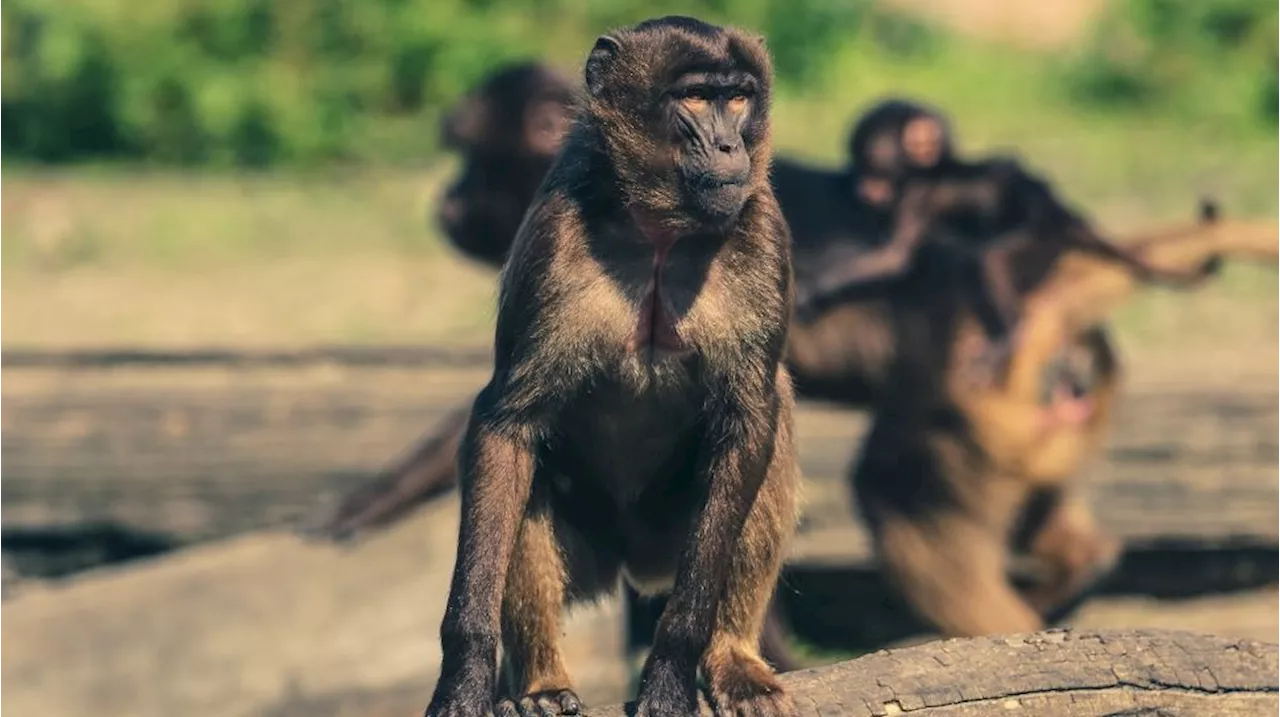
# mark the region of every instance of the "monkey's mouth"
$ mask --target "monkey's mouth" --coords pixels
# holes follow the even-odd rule
[[[722,226],[730,222],[738,216],[746,202],[749,185],[749,175],[734,173],[707,173],[694,174],[685,180],[685,191],[687,207],[691,214],[708,224],[715,226]]]
[[[1042,418],[1050,426],[1072,427],[1083,425],[1092,418],[1096,409],[1094,398],[1083,388],[1071,381],[1063,379],[1055,382],[1042,404]]]

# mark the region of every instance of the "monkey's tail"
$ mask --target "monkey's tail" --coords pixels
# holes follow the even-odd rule
[[[319,515],[301,526],[299,533],[309,539],[341,542],[391,526],[411,514],[415,508],[451,491],[457,484],[456,455],[469,415],[469,408],[456,409],[445,418],[430,437],[408,457],[345,495],[336,508]]]

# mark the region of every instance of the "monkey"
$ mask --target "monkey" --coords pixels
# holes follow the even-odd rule
[[[824,170],[776,157],[771,168],[771,181],[793,235],[793,264],[799,297],[805,286],[819,282],[824,272],[874,248],[876,237],[889,231],[894,217],[890,211],[859,201],[854,194],[851,169]],[[883,365],[893,343],[878,301],[851,303],[791,326],[787,360],[799,395],[855,407],[869,406],[881,378],[877,367]],[[441,457],[454,453],[466,421],[466,408],[451,411],[418,447],[348,495],[337,506],[306,525],[307,534],[341,542],[363,532],[391,524],[416,505],[457,485],[452,461]],[[484,217],[485,221],[444,223],[452,242],[461,247],[490,247],[474,257],[498,269],[523,215],[492,210],[492,206],[528,206],[537,181],[492,186],[466,180],[468,176],[519,174],[524,161],[535,156],[544,168],[549,168],[559,146],[543,145],[538,152],[511,149],[530,131],[527,127],[507,128],[506,139],[484,140],[483,146],[492,149],[466,154],[462,177],[451,187],[443,201],[455,205],[447,214]],[[501,70],[451,113],[449,118],[475,116],[514,98],[533,97],[555,72],[545,66],[535,72],[522,66]],[[447,136],[463,135],[455,126],[473,126],[450,118],[442,131]],[[529,111],[509,106],[503,116],[529,117]],[[493,165],[472,170],[470,166],[481,154]],[[514,89],[507,84],[519,78],[533,86]],[[573,101],[564,98],[563,111],[568,112]],[[478,137],[476,130],[467,130],[465,137]],[[569,98],[565,90],[558,90],[556,97]],[[508,150],[504,164],[499,148]]]
[[[569,126],[575,87],[557,70],[540,63],[525,62],[504,66],[445,115],[441,129],[442,145],[463,155],[464,163],[459,177],[450,185],[437,207],[436,220],[450,242],[464,255],[487,266],[500,267],[530,199],[545,176]]]
[[[1163,271],[1095,233],[1081,215],[1058,199],[1047,181],[1027,171],[1018,161],[1003,156],[968,163],[955,157],[949,122],[938,110],[909,100],[890,99],[871,107],[852,129],[849,144],[860,192],[870,203],[894,209],[896,216],[890,242],[847,265],[844,272],[826,271],[820,281],[802,284],[796,307],[801,316],[814,314],[831,301],[830,286],[853,286],[860,281],[879,281],[901,274],[909,265],[912,254],[926,236],[955,248],[959,260],[976,265],[975,282],[982,290],[972,294],[992,349],[984,366],[988,369],[1008,355],[1008,345],[1020,314],[1019,295],[1046,275],[1064,250],[1075,247],[1128,266],[1136,277],[1184,288],[1205,280],[1213,267],[1197,267],[1183,271]],[[1015,273],[1013,256],[1017,254],[1019,267]],[[995,374],[988,370],[981,372],[989,378]]]
[[[760,37],[686,17],[669,15],[599,36],[584,65],[585,101],[553,167],[530,205],[500,276],[493,376],[475,399],[459,453],[462,519],[449,599],[441,629],[442,671],[426,715],[579,714],[582,710],[556,645],[563,606],[606,592],[620,575],[640,589],[670,593],[640,678],[637,715],[696,714],[699,671],[717,714],[795,715],[795,706],[757,650],[763,621],[794,521],[798,470],[792,423],[793,392],[782,360],[792,303],[789,232],[769,183],[771,61]],[[505,659],[506,694],[495,703],[499,638]]]
[[[1100,529],[1070,480],[1087,456],[1099,450],[1120,376],[1119,362],[1100,321],[1144,281],[1130,268],[1080,248],[1070,248],[1025,298],[1024,337],[1013,353],[1007,375],[1000,384],[978,386],[959,378],[980,350],[982,327],[965,295],[973,290],[944,253],[922,247],[921,256],[900,282],[857,291],[888,292],[901,349],[891,371],[889,396],[879,405],[861,453],[850,474],[857,507],[869,527],[883,569],[914,609],[948,636],[1037,631],[1109,572],[1119,553],[1119,543]],[[1277,260],[1275,230],[1220,225],[1216,208],[1206,207],[1198,224],[1164,231],[1125,246],[1149,265],[1175,271],[1198,271],[1230,254]],[[1045,571],[1041,581],[1021,593],[1011,585],[1004,569],[1011,552],[1021,550],[1038,559]]]

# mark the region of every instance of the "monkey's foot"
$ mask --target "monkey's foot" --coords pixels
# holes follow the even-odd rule
[[[717,717],[789,717],[798,713],[790,697],[784,690],[773,672],[761,658],[736,650],[727,650],[720,654],[707,656],[704,665],[710,700]]]
[[[641,686],[636,702],[635,717],[687,717],[698,714],[696,669],[683,669],[672,660],[655,658],[652,653],[641,676]]]
[[[496,717],[556,717],[562,715],[579,715],[582,711],[581,701],[571,689],[558,689],[531,693],[518,700],[511,698],[503,698],[498,702],[495,712]]]
[[[1144,277],[1147,281],[1154,283],[1161,283],[1176,289],[1194,289],[1203,285],[1220,273],[1224,262],[1223,256],[1215,254],[1207,258],[1198,266],[1182,272],[1172,272]]]
[[[1074,564],[1065,578],[1048,585],[1036,586],[1024,592],[1024,598],[1049,625],[1058,622],[1072,612],[1110,577],[1118,563],[1122,550],[1121,542],[1110,536],[1097,535],[1073,543],[1073,554],[1068,557]]]

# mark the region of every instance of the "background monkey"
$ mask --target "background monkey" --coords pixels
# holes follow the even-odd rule
[[[498,705],[499,714],[576,714],[581,710],[556,644],[563,605],[612,588],[619,572],[640,588],[672,590],[641,678],[638,715],[694,714],[699,668],[719,714],[785,715],[796,711],[757,649],[761,628],[795,518],[796,459],[791,427],[792,392],[782,360],[791,301],[790,240],[768,180],[771,63],[760,39],[689,18],[667,16],[599,38],[586,63],[587,104],[523,222],[502,275],[493,377],[475,401],[460,453],[463,505],[457,560],[441,636],[444,657],[428,715],[481,715],[492,711],[499,632],[506,657],[509,696]]]
[[[851,478],[858,507],[870,528],[883,567],[915,610],[950,636],[1039,630],[1110,570],[1120,545],[1100,530],[1070,481],[1083,461],[1097,451],[1107,425],[1120,373],[1117,358],[1098,322],[1141,283],[1130,268],[1081,249],[1069,249],[1026,297],[1025,333],[1012,355],[1006,378],[997,384],[977,386],[962,377],[985,341],[967,295],[972,289],[944,253],[926,247],[901,282],[877,287],[862,285],[857,291],[889,292],[902,351]],[[1216,210],[1207,209],[1198,224],[1166,231],[1128,246],[1144,263],[1174,271],[1199,271],[1228,253],[1276,260],[1275,231],[1216,225]],[[1011,551],[1027,551],[1046,568],[1043,579],[1024,593],[1014,589],[1005,572]]]
[[[436,220],[450,242],[471,259],[496,267],[503,261],[530,200],[547,172],[568,128],[575,89],[561,73],[540,63],[526,62],[504,67],[458,103],[442,121],[442,144],[462,155],[462,170],[438,204]]]
[[[966,163],[955,156],[948,121],[934,108],[902,99],[891,99],[877,104],[860,119],[851,134],[850,145],[860,195],[872,203],[892,210],[896,217],[889,241],[855,262],[847,262],[841,271],[827,270],[819,280],[803,285],[796,305],[801,316],[814,315],[833,302],[832,286],[852,287],[863,281],[880,281],[906,272],[917,247],[926,239],[957,248],[955,259],[974,266],[973,282],[981,289],[972,293],[972,304],[995,349],[993,355],[1004,358],[1021,310],[1020,295],[1041,282],[1065,250],[1076,249],[1123,264],[1138,278],[1185,287],[1205,278],[1213,266],[1174,271],[1153,266],[1124,247],[1103,239],[1076,213],[1063,204],[1046,181],[1027,172],[1019,162],[1002,157]]]

